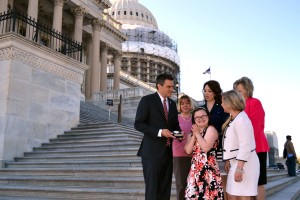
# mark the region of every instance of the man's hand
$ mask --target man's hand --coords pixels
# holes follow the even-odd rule
[[[167,129],[163,129],[161,133],[162,137],[171,138],[175,139],[177,137],[173,136],[172,132],[171,132]]]

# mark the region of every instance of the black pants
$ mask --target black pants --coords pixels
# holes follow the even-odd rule
[[[172,149],[168,148],[165,154],[162,158],[142,158],[143,171],[145,184],[146,188],[145,189],[145,200],[170,200],[171,189],[172,179],[173,168],[172,153]]]
[[[296,176],[296,160],[294,156],[292,157],[288,157],[286,161],[286,165],[288,170],[288,175],[291,176]]]
[[[191,161],[192,157],[174,157],[173,160],[173,169],[176,182],[176,186],[177,200],[185,200],[185,191],[187,183],[187,177],[189,173],[191,166]]]

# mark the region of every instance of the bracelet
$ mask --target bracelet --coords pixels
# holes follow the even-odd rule
[[[244,173],[244,170],[241,168],[236,168],[236,172],[240,173]]]

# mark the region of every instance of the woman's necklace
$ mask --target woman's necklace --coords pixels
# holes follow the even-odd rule
[[[214,102],[212,103],[208,103],[207,101],[206,105],[209,112],[210,112],[214,104]]]
[[[233,114],[231,114],[231,118],[230,122],[232,122],[236,117],[238,115],[242,112],[240,111],[238,111]]]
[[[180,115],[184,121],[188,122],[191,121],[191,117],[189,117],[186,119],[181,113]]]

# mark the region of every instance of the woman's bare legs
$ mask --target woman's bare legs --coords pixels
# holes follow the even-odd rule
[[[258,195],[256,196],[256,200],[265,200],[266,191],[265,190],[265,185],[259,185],[258,188]]]
[[[251,200],[251,196],[237,196],[231,195],[227,193],[227,196],[228,200]]]

